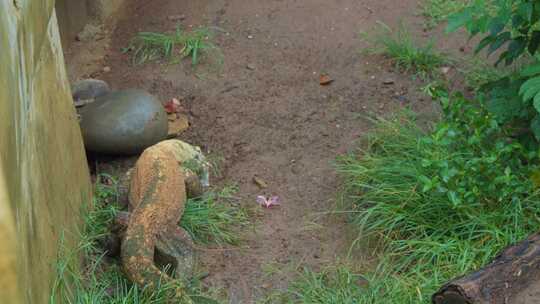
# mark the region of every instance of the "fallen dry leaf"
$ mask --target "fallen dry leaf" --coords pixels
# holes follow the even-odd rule
[[[267,188],[268,186],[266,182],[262,179],[256,176],[253,177],[253,182],[258,186],[261,188]]]
[[[168,129],[168,138],[175,137],[189,128],[189,121],[186,115],[179,114],[176,120],[170,121],[169,120]]]
[[[324,75],[320,75],[320,85],[328,85],[332,83],[335,80],[330,77],[330,76],[323,74]]]

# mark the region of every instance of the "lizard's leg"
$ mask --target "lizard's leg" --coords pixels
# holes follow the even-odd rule
[[[159,234],[157,238],[155,260],[157,265],[164,266],[168,264],[174,269],[174,275],[176,279],[181,279],[185,281],[189,281],[193,275],[194,269],[196,262],[196,254],[194,248],[193,242],[189,234],[183,229],[175,225]]]

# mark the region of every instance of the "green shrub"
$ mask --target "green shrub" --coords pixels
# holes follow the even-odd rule
[[[536,153],[530,153],[504,130],[480,103],[468,100],[458,95],[450,97],[438,92],[443,110],[443,119],[429,130],[421,129],[410,112],[387,120],[380,120],[374,131],[368,135],[366,144],[359,154],[342,157],[339,163],[339,170],[346,178],[346,186],[353,208],[352,223],[358,227],[360,238],[373,240],[385,254],[375,271],[369,276],[370,284],[361,295],[361,303],[430,303],[430,296],[445,281],[485,265],[502,249],[509,244],[520,240],[536,230],[540,223],[540,193],[530,177],[539,169]]]
[[[475,0],[459,13],[453,15],[449,18],[448,31],[453,31],[464,26],[472,36],[480,34],[484,35],[483,39],[479,42],[475,52],[486,50],[488,56],[501,49],[496,65],[503,62],[509,65],[519,59],[533,61],[518,73],[508,75],[496,81],[492,81],[480,89],[491,112],[496,115],[499,122],[520,127],[524,126],[530,128],[536,140],[540,142],[540,62],[531,56],[539,57],[540,41],[540,2],[525,0]]]
[[[448,26],[447,31],[454,31],[461,27],[465,27],[472,36],[479,34],[486,34],[484,38],[480,41],[476,49],[476,53],[487,48],[488,55],[506,46],[506,50],[500,53],[498,63],[503,61],[508,65],[523,55],[527,53],[534,56],[540,48],[540,3],[536,1],[524,0],[476,0],[461,11],[449,17]]]

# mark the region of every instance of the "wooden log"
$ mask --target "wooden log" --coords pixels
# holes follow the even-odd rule
[[[504,250],[495,258],[493,262],[476,272],[454,280],[446,284],[437,292],[433,296],[431,301],[435,304],[506,304],[521,303],[524,291],[537,282],[540,278],[540,234],[535,234],[523,241]],[[540,303],[540,297],[537,302]]]

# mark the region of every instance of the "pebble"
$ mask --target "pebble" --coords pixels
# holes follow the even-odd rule
[[[105,66],[103,69],[103,72],[108,73],[112,70],[111,69],[109,66]]]
[[[181,15],[171,15],[167,17],[168,20],[173,21],[182,21],[186,19],[186,16],[183,14],[179,14]]]
[[[393,79],[389,78],[388,78],[384,80],[383,83],[385,85],[391,85],[395,83]]]

